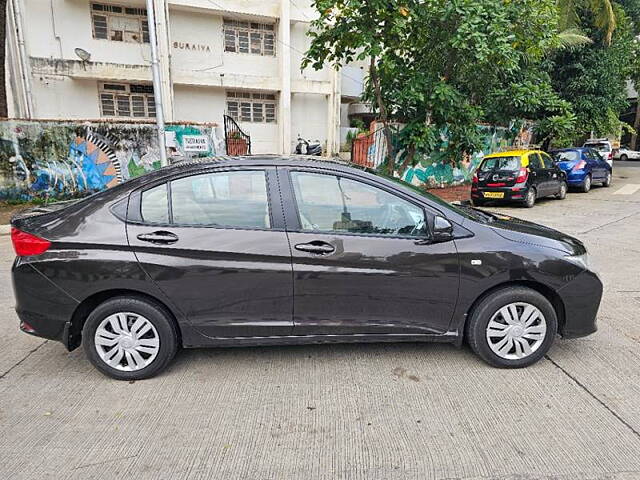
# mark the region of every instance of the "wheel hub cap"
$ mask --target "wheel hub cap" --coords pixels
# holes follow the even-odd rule
[[[135,371],[143,369],[154,361],[159,352],[160,342],[157,330],[149,320],[139,314],[128,312],[119,312],[106,317],[100,324],[96,330],[94,340],[96,350],[100,358],[109,366],[121,371]]]
[[[528,357],[540,348],[546,336],[547,330],[545,317],[537,307],[525,302],[515,302],[502,307],[494,314],[487,325],[486,338],[489,346],[494,353],[503,359],[516,360]]]

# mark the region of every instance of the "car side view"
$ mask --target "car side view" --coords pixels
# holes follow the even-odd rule
[[[543,226],[466,207],[455,206],[398,181],[338,163],[316,159],[251,156],[190,161],[163,168],[84,199],[26,210],[12,219],[12,238],[17,257],[11,270],[21,331],[61,342],[70,350],[83,346],[90,361],[104,374],[123,380],[148,378],[166,369],[179,347],[270,345],[345,342],[441,341],[461,345],[465,339],[476,354],[493,366],[510,368],[530,366],[547,353],[557,334],[570,338],[593,334],[602,291],[600,279],[589,267],[586,249],[579,240]]]
[[[471,191],[471,198],[474,205],[481,206],[490,201],[495,202],[515,202],[529,208],[533,207],[537,199],[550,196],[563,200],[566,196],[568,188],[565,174],[553,161],[547,153],[535,150],[516,150],[495,153],[485,156],[474,174]]]
[[[583,148],[570,148],[555,150],[550,152],[559,168],[561,168],[565,174],[568,186],[576,188],[585,193],[589,191],[594,183],[598,183],[605,187],[610,187],[612,179],[612,169],[608,162],[603,159],[596,151],[589,148],[581,147]]]

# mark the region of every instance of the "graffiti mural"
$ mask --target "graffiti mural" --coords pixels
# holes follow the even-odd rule
[[[159,153],[156,130],[154,124],[88,123],[7,120],[0,122],[0,200],[27,201],[37,199],[60,199],[78,197],[102,190],[160,167]],[[178,158],[215,155],[219,150],[221,139],[215,125],[167,125],[167,145],[169,154]]]
[[[432,153],[421,155],[416,165],[408,168],[403,172],[399,172],[399,176],[407,182],[417,186],[425,186],[430,188],[457,185],[470,182],[476,169],[484,156],[490,153],[505,149],[518,147],[525,148],[529,145],[532,131],[532,125],[528,123],[514,123],[508,127],[502,127],[483,125],[478,126],[482,136],[482,146],[480,150],[455,162],[451,162],[445,155],[444,150],[447,146],[448,139],[445,131],[441,133],[439,146]],[[403,151],[396,156],[396,164],[402,164],[402,158]]]

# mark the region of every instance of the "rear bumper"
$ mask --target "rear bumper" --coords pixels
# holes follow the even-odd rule
[[[12,278],[16,304],[15,309],[20,321],[20,328],[23,332],[40,337],[61,342],[68,348],[69,336],[69,323],[78,304],[78,302],[50,281],[33,266],[17,258],[12,269]]]
[[[602,282],[596,273],[586,270],[574,278],[573,280],[561,288],[558,292],[564,304],[565,316],[564,322],[560,327],[560,334],[566,338],[576,338],[589,335],[597,331],[597,315],[602,296],[603,288]]]
[[[509,202],[514,201],[519,202],[523,202],[529,189],[528,187],[522,187],[518,190],[514,192],[513,187],[478,187],[475,191],[472,187],[471,194],[471,198],[473,199],[497,202]],[[485,193],[503,193],[503,198],[492,198],[484,196]]]

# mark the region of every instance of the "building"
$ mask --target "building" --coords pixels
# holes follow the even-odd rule
[[[301,58],[311,42],[306,34],[314,14],[310,0],[153,0],[157,19],[158,46],[163,80],[162,93],[166,122],[222,122],[224,112],[236,119],[242,129],[251,135],[253,153],[280,153],[293,151],[298,137],[322,141],[329,153],[336,153],[348,125],[349,104],[357,100],[362,90],[364,65],[351,65],[338,72],[327,66],[320,71],[300,69]],[[17,118],[81,120],[90,119],[149,120],[155,117],[147,15],[144,0],[9,0],[7,39],[7,70],[10,116]]]

